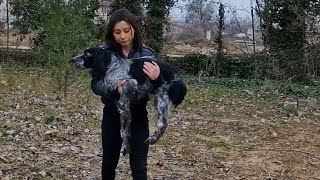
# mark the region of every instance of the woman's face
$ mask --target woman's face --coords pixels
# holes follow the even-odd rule
[[[113,29],[113,34],[115,41],[121,45],[121,47],[128,47],[132,48],[133,40],[135,31],[134,30],[130,24],[129,24],[125,21],[121,21],[117,23],[116,23]]]

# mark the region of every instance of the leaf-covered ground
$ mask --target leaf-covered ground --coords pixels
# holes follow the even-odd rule
[[[164,180],[177,179],[284,179],[320,179],[320,113],[310,108],[297,107],[297,98],[279,93],[271,84],[261,84],[259,88],[237,84],[235,79],[232,84],[198,82],[202,80],[195,78],[187,80],[189,91],[187,97],[183,104],[172,111],[168,128],[163,138],[157,144],[150,146],[148,172],[150,179]],[[59,94],[57,83],[49,74],[33,68],[11,68],[2,65],[0,71],[0,179],[100,179],[101,158],[100,125],[103,107],[99,99],[89,89],[89,76],[82,75],[72,80],[66,98]],[[128,156],[121,157],[117,172],[117,179],[130,179]],[[151,131],[153,128],[153,108],[149,108]]]

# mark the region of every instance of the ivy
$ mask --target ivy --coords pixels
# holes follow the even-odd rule
[[[225,20],[224,13],[225,15],[224,5],[221,3],[219,6],[219,15],[218,30],[218,34],[215,40],[218,46],[217,53],[217,59],[215,71],[216,76],[220,76],[220,71],[219,73],[220,68],[220,64],[223,60],[224,53],[223,52],[223,37],[222,33],[224,29],[224,18]]]
[[[262,19],[262,24],[264,43],[269,50],[272,59],[274,59],[272,69],[269,71],[279,74],[278,79],[285,79],[292,78],[299,81],[304,80],[307,76],[307,72],[306,45],[306,23],[307,13],[312,1],[308,0],[284,0],[280,1],[276,0],[264,0],[264,5],[263,10],[258,14]]]
[[[166,18],[169,14],[170,7],[171,8],[174,4],[174,0],[149,0],[147,3],[147,8],[146,6],[147,14],[147,18],[145,24],[145,36],[146,44],[152,48],[157,52],[160,52],[163,46],[165,39],[163,33],[164,35],[164,29],[166,22]]]

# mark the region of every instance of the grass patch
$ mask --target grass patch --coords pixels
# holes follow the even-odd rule
[[[8,107],[6,103],[1,101],[0,102],[0,111],[7,111]]]
[[[6,123],[0,124],[0,132],[4,132],[8,130],[13,130],[16,132],[14,133],[21,132],[22,130],[22,128],[20,124],[12,122],[8,123]]]
[[[320,91],[320,84],[318,83],[303,84],[299,83],[294,83],[287,81],[263,80],[244,79],[230,78],[225,78],[203,77],[199,78],[192,76],[184,76],[185,81],[190,85],[195,85],[199,86],[199,85],[203,88],[217,88],[223,90],[234,90],[243,95],[243,92],[247,92],[247,94],[255,95],[260,94],[282,96],[284,95],[292,97],[308,98],[319,97]]]
[[[202,139],[198,139],[198,142],[205,144],[208,148],[213,149],[219,149],[223,151],[231,151],[232,149],[232,145],[228,143],[220,141],[220,142],[207,141],[207,140]]]
[[[297,107],[289,106],[287,107],[285,107],[283,108],[284,112],[287,117],[296,116],[298,115],[298,111]]]
[[[50,124],[54,122],[57,122],[58,118],[56,115],[52,114],[47,114],[49,115],[44,116],[43,121],[44,124]]]

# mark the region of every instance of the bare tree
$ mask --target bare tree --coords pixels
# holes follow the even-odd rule
[[[206,34],[212,27],[216,19],[217,5],[216,3],[212,1],[208,2],[205,0],[191,0],[187,5],[187,11],[186,22],[193,26],[194,27],[200,27],[202,31],[204,36],[206,36]]]

